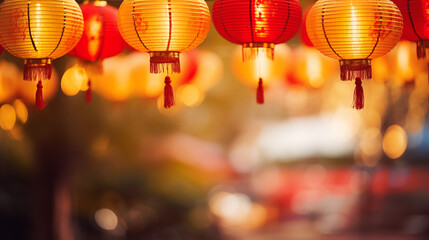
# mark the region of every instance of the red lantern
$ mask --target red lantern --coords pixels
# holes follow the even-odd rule
[[[213,10],[213,21],[216,28],[220,35],[221,35],[230,42],[242,45],[242,55],[243,61],[256,58],[260,53],[264,54],[270,59],[274,59],[274,45],[285,42],[294,36],[297,32],[301,23],[302,15],[302,11],[300,3],[296,0],[218,0],[214,3]],[[260,105],[264,102],[262,82],[262,78],[259,78],[259,82],[257,90],[257,101]]]
[[[417,58],[425,58],[429,53],[429,0],[392,0],[398,7],[401,11],[404,25],[402,39],[410,41],[417,42]]]
[[[314,45],[311,41],[308,35],[308,33],[306,27],[306,22],[307,16],[310,10],[314,4],[313,4],[309,6],[308,7],[304,13],[303,18],[303,19],[300,32],[300,38],[301,42],[305,44],[306,46],[310,47],[314,47]]]
[[[117,55],[125,49],[126,44],[119,32],[117,22],[118,9],[108,5],[106,1],[94,1],[90,2],[86,2],[82,5],[80,7],[82,11],[84,19],[84,31],[82,37],[74,49],[69,54],[80,59],[80,60],[92,62],[99,61]],[[90,85],[92,84],[88,80],[88,88],[86,96],[86,100],[89,102],[92,98]],[[99,64],[100,68],[103,65]]]

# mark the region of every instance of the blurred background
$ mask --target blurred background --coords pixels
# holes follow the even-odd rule
[[[232,239],[236,240],[327,239],[429,239],[429,180],[428,61],[416,59],[415,43],[401,42],[386,56],[373,61],[373,80],[364,81],[365,109],[358,111],[351,108],[354,84],[340,81],[338,62],[323,56],[318,51],[303,44],[298,35],[286,44],[276,46],[275,61],[261,61],[265,84],[265,105],[256,105],[255,96],[258,74],[254,62],[241,63],[241,47],[223,40],[212,24],[208,37],[200,47],[182,56],[183,73],[173,77],[177,106],[166,111],[162,105],[163,76],[149,74],[148,55],[127,49],[118,56],[103,60],[103,73],[87,67],[87,75],[81,74],[74,58],[66,56],[54,61],[55,74],[50,81],[45,81],[45,100],[48,105],[44,111],[34,111],[35,83],[22,81],[22,62],[5,51],[0,60],[0,239],[73,240],[123,239],[154,240],[199,240]],[[85,87],[88,76],[93,82],[93,102],[85,103]],[[303,10],[315,1],[300,0]],[[112,5],[118,7],[122,1],[108,1]],[[211,9],[214,1],[207,1]]]

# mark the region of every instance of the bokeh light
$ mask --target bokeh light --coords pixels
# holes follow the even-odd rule
[[[118,225],[118,217],[112,210],[104,208],[96,211],[95,216],[95,220],[99,227],[105,230],[115,230]]]
[[[13,103],[13,105],[15,109],[16,115],[21,122],[21,123],[25,124],[27,122],[28,116],[28,110],[26,106],[20,99],[16,99]]]
[[[15,126],[16,118],[15,108],[11,105],[9,104],[5,104],[0,107],[0,127],[5,130],[10,130]]]
[[[61,81],[61,88],[64,94],[68,95],[69,96],[73,96],[77,94],[81,89],[83,84],[87,84],[88,80],[88,77],[84,68],[77,65],[76,65],[66,70],[66,71],[63,75]]]
[[[401,126],[397,125],[391,125],[386,131],[383,137],[383,149],[385,153],[388,157],[392,159],[396,159],[402,156],[402,155],[405,151],[407,147],[407,135],[403,128]]]

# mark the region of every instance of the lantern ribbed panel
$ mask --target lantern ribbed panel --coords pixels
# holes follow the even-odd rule
[[[90,4],[81,5],[81,9],[83,14],[85,24],[83,34],[80,40],[73,50],[69,54],[80,59],[93,62],[97,60],[100,60],[117,55],[125,49],[126,44],[119,32],[117,23],[118,9],[109,5],[97,5],[94,3],[88,3]]]
[[[388,52],[396,45],[400,38],[402,33],[402,19],[400,11],[394,3],[389,0],[319,0],[314,5],[310,11],[306,23],[307,31],[311,41],[317,49],[327,56],[337,59],[371,59],[382,56]]]
[[[0,43],[11,53],[19,58],[28,59],[41,59],[45,58],[54,59],[62,56],[66,54],[76,45],[80,38],[83,30],[83,18],[82,13],[77,3],[73,0],[5,0],[0,6]]]
[[[185,52],[194,48],[203,42],[210,28],[210,14],[208,6],[204,0],[124,0],[120,7],[118,15],[118,24],[121,35],[129,45],[138,50],[144,52]]]
[[[402,36],[404,40],[414,41],[427,40],[429,39],[429,1],[425,0],[392,0],[399,8],[402,14],[404,22],[404,27]]]
[[[213,21],[217,31],[226,39],[231,42],[236,44],[253,43],[270,43],[277,44],[285,42],[294,36],[297,32],[301,24],[302,14],[301,4],[296,0],[218,0],[214,3],[213,10]]]

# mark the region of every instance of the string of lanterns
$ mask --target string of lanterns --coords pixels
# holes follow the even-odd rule
[[[164,73],[164,107],[169,108],[175,105],[173,90],[170,74],[180,72],[180,53],[186,52],[200,45],[204,40],[209,30],[211,21],[209,8],[205,0],[124,0],[118,10],[101,0],[86,0],[80,7],[74,0],[51,0],[41,1],[19,0],[5,0],[0,6],[0,44],[13,55],[24,60],[24,80],[37,81],[36,102],[36,109],[42,109],[46,106],[43,100],[42,81],[51,77],[52,71],[52,60],[67,54],[77,57],[82,63],[94,63],[98,66],[102,66],[101,61],[121,53],[127,44],[136,50],[150,54],[150,72],[155,74]],[[304,19],[304,29],[301,33],[301,37],[306,45],[313,46],[325,55],[340,61],[341,80],[355,80],[355,87],[353,107],[361,110],[364,106],[362,80],[372,78],[371,60],[387,53],[396,45],[400,38],[417,42],[417,57],[422,58],[427,57],[428,41],[428,2],[423,0],[371,0],[360,1],[344,0],[318,0],[307,12]],[[258,77],[256,100],[260,104],[264,103],[263,82],[263,59],[274,60],[275,45],[286,42],[297,33],[302,22],[302,9],[298,0],[216,0],[213,6],[213,22],[218,33],[228,41],[242,46],[242,61],[256,61]],[[91,101],[91,83],[88,77],[83,77],[82,89],[87,89],[86,100]]]

